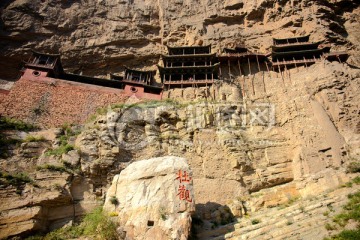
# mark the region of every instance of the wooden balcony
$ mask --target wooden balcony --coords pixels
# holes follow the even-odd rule
[[[299,65],[300,65],[308,63],[312,63],[310,64],[317,62],[321,60],[320,58],[314,58],[312,59],[306,59],[296,60],[280,61],[272,62],[272,65],[275,66],[296,65],[294,66]]]
[[[168,81],[164,81],[164,85],[195,85],[201,85],[212,84],[217,80],[213,79],[215,80],[182,80]]]

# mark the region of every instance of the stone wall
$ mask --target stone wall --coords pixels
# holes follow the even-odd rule
[[[111,104],[124,102],[128,97],[125,96],[123,90],[97,86],[73,82],[49,78],[40,76],[38,77],[33,76],[30,71],[25,71],[23,76],[17,81],[12,89],[0,105],[0,114],[25,121],[43,127],[54,127],[59,126],[65,123],[75,123],[73,124],[83,123],[101,107],[105,107]]]

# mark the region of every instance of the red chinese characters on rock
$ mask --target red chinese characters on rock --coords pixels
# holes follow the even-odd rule
[[[192,202],[192,199],[190,195],[190,189],[189,191],[186,187],[186,185],[190,183],[192,179],[188,174],[186,171],[179,170],[177,174],[177,176],[176,180],[178,180],[180,184],[179,185],[177,197],[178,195],[180,200],[184,200],[188,202]]]

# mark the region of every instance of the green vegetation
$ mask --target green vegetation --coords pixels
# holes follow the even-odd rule
[[[350,219],[352,219],[360,223],[360,191],[359,191],[354,194],[349,194],[348,196],[349,202],[343,207],[344,211],[334,217],[333,221],[337,224],[342,227],[344,227]]]
[[[360,172],[360,161],[352,161],[347,167],[346,171],[349,173],[356,173]]]
[[[62,165],[58,165],[46,164],[36,166],[36,170],[39,171],[43,170],[47,170],[55,172],[66,172],[72,174],[77,173],[81,170],[79,168],[75,167],[69,163],[65,161],[62,161]]]
[[[301,198],[299,197],[290,197],[288,201],[285,203],[278,206],[279,209],[283,209],[288,207],[295,203],[296,202]],[[303,207],[300,207],[300,210],[303,211],[304,211]]]
[[[36,127],[32,125],[16,120],[9,118],[4,117],[0,117],[0,157],[4,158],[8,157],[8,154],[7,149],[9,145],[13,145],[22,143],[23,141],[20,139],[10,138],[6,136],[2,131],[9,130],[30,131],[36,129]]]
[[[358,185],[360,185],[360,176],[355,177],[352,181],[354,183]]]
[[[24,141],[27,142],[39,142],[47,140],[42,136],[38,136],[28,135],[25,139]]]
[[[69,172],[69,170],[63,166],[59,166],[48,164],[43,164],[45,165],[40,165],[36,166],[36,170],[40,171],[43,170],[55,171],[62,172]]]
[[[17,188],[16,193],[20,195],[22,192],[22,186],[27,183],[31,184],[36,187],[38,187],[38,186],[34,181],[34,180],[30,178],[27,174],[22,172],[14,174],[3,172],[0,171],[0,187],[13,186]]]
[[[160,207],[159,209],[159,213],[162,220],[165,221],[167,220],[168,216],[168,214],[165,208],[164,207]]]
[[[110,220],[110,217],[103,211],[100,206],[90,213],[85,216],[80,224],[73,226],[59,229],[49,233],[44,236],[33,236],[26,239],[29,240],[65,240],[74,238],[78,238],[82,236],[94,237],[96,239],[113,240],[117,240],[116,224]]]
[[[73,145],[68,143],[70,137],[76,136],[76,135],[80,134],[80,130],[74,132],[70,124],[64,124],[62,127],[63,135],[62,135],[59,137],[60,145],[59,147],[52,149],[50,149],[44,154],[48,156],[54,155],[57,156],[61,156],[61,155],[69,152],[70,151],[75,149]]]
[[[252,225],[255,225],[260,223],[261,221],[258,219],[252,219],[251,221]]]
[[[119,202],[116,196],[112,196],[110,197],[110,201],[113,205],[117,206],[119,203]]]
[[[343,207],[343,211],[339,214],[335,215],[333,219],[334,225],[327,224],[325,227],[328,230],[342,229],[346,226],[349,221],[356,222],[358,228],[350,230],[343,230],[339,233],[329,238],[325,238],[325,240],[355,240],[360,239],[360,191],[358,191],[353,194],[348,194],[348,201]],[[358,185],[360,184],[360,175],[359,177],[354,178],[351,182]]]
[[[56,156],[62,156],[60,155],[70,152],[68,151],[74,150],[74,146],[70,144],[66,144],[64,145],[60,145],[59,147],[52,149],[48,150],[45,154],[47,156],[55,155]]]
[[[26,131],[30,131],[38,129],[36,126],[17,120],[5,117],[0,117],[0,130],[13,130]]]

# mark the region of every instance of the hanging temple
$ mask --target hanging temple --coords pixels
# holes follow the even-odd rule
[[[37,78],[51,78],[119,89],[123,89],[126,95],[135,95],[140,98],[155,99],[161,99],[163,90],[167,90],[172,88],[195,87],[210,86],[219,81],[230,81],[239,76],[251,75],[261,71],[276,71],[280,72],[292,68],[302,66],[306,67],[319,61],[326,60],[333,61],[346,62],[349,56],[346,52],[330,52],[330,46],[326,45],[321,42],[309,42],[309,35],[305,36],[280,39],[274,38],[271,48],[271,53],[265,54],[249,51],[245,46],[238,46],[234,48],[224,48],[220,54],[211,53],[211,45],[201,46],[167,46],[167,55],[161,55],[162,64],[157,66],[160,74],[161,84],[155,80],[156,71],[143,71],[132,69],[125,67],[125,72],[123,76],[110,74],[110,79],[97,78],[81,75],[66,73],[61,65],[60,55],[39,53],[34,51],[22,70],[23,77],[31,77],[34,81]]]

